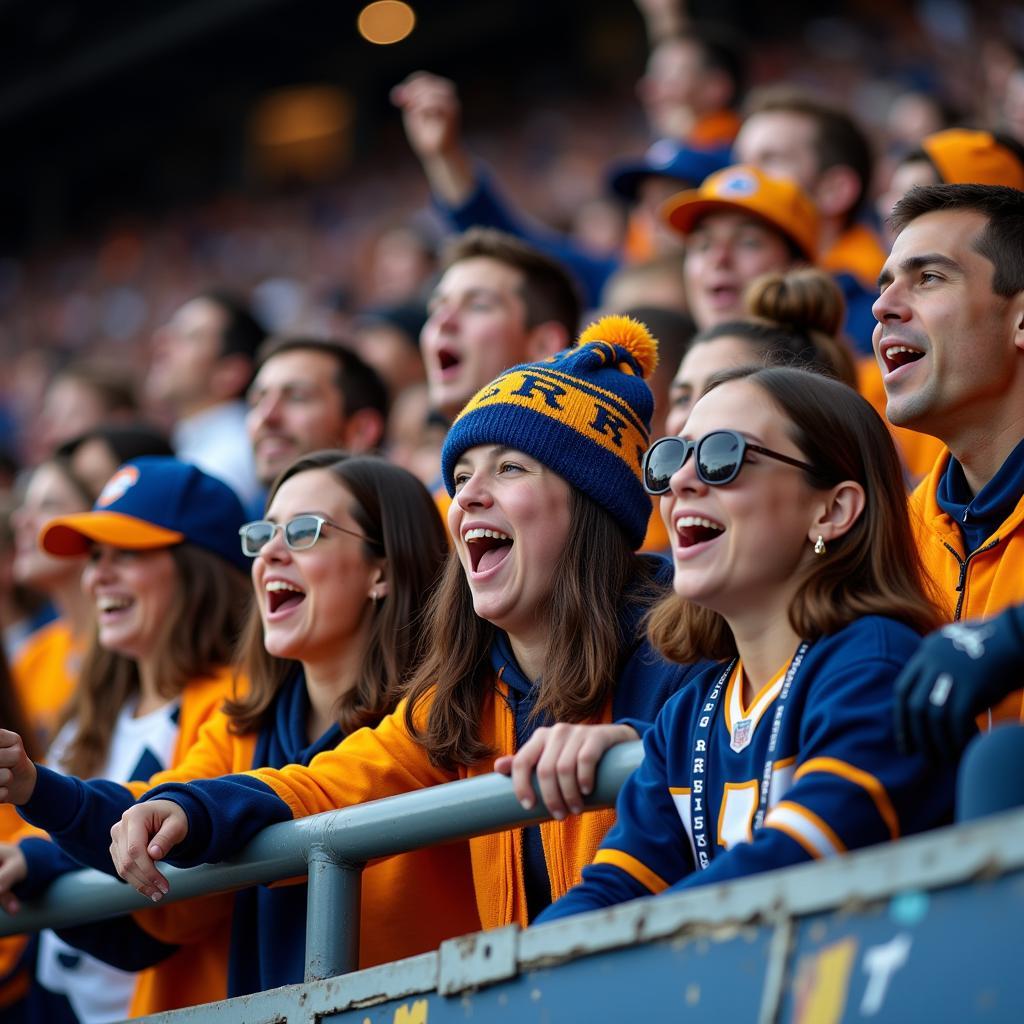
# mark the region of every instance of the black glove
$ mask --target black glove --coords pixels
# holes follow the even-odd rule
[[[926,637],[897,680],[895,686],[895,728],[898,745],[906,753],[920,752],[936,760],[956,760],[976,730],[975,717],[1024,684],[1024,606],[1016,606],[989,620],[951,624]]]

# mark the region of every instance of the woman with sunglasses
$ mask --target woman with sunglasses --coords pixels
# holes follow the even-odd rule
[[[803,370],[745,367],[717,376],[690,415],[683,438],[662,438],[644,456],[645,483],[650,493],[663,495],[660,510],[673,541],[674,592],[652,612],[649,636],[666,656],[683,662],[706,657],[718,662],[667,703],[645,739],[645,759],[619,795],[618,821],[578,886],[543,916],[545,921],[663,891],[676,891],[828,856],[940,825],[952,816],[953,775],[897,752],[892,711],[894,682],[926,631],[938,621],[910,533],[900,467],[890,435],[876,413],[850,387]]]
[[[639,477],[653,400],[644,379],[656,361],[656,347],[645,328],[623,318],[607,318],[585,331],[579,345],[544,362],[509,369],[472,398],[450,430],[443,449],[442,472],[453,499],[448,520],[454,546],[425,624],[426,658],[410,682],[407,699],[373,731],[365,730],[304,766],[154,790],[115,827],[112,854],[118,872],[155,901],[169,890],[154,862],[168,856],[183,865],[228,858],[258,831],[271,823],[492,771],[496,764],[510,771],[522,802],[531,807],[530,769],[535,767],[543,796],[556,821],[470,840],[476,902],[484,928],[526,922],[575,883],[614,817],[606,810],[571,818],[592,784],[594,764],[607,745],[634,738],[689,673],[658,658],[643,640],[640,622],[654,600],[667,589],[664,559],[634,555],[644,535],[651,504]]]
[[[192,466],[169,457],[144,457],[125,464],[110,479],[91,510],[51,517],[37,539],[47,554],[85,564],[81,583],[96,624],[64,723],[48,752],[49,774],[73,787],[79,778],[111,779],[130,787],[162,768],[180,762],[202,726],[234,690],[231,661],[245,606],[244,560],[237,548],[237,530],[243,519],[242,505],[228,486]],[[87,950],[103,953],[105,963],[77,948],[86,930],[40,934],[34,986],[29,995],[30,1018],[51,1022],[116,1020],[127,1016],[133,994],[156,991],[199,1000],[210,991],[203,984],[212,963],[218,963],[217,945],[211,940],[175,953],[124,918],[92,928]],[[27,835],[0,849],[0,902],[9,914],[17,911],[19,899],[37,895],[56,877],[81,865],[40,835]],[[51,820],[37,825],[63,825],[55,803]],[[21,751],[20,737],[7,731],[1,734]],[[152,971],[133,972],[174,953]]]
[[[251,560],[255,600],[240,644],[240,667],[250,681],[247,693],[228,702],[175,769],[152,777],[147,785],[206,778],[263,767],[304,764],[364,726],[374,726],[397,705],[400,681],[421,656],[422,635],[414,628],[448,551],[444,531],[430,494],[411,474],[378,458],[323,451],[299,459],[282,473],[269,494],[266,518],[240,527],[241,550]],[[364,872],[360,952],[362,967],[434,949],[442,940],[480,928],[471,888],[467,845],[453,844],[378,861]],[[148,932],[166,943],[188,945],[229,917],[231,926],[227,995],[241,995],[303,980],[307,885],[252,888],[236,895],[164,907],[138,916]],[[56,826],[73,821],[55,834],[64,847],[84,861],[110,872],[110,828],[135,798],[128,789],[70,785],[42,769],[24,811],[31,820]],[[169,1007],[151,1004],[136,1009],[150,1013]]]

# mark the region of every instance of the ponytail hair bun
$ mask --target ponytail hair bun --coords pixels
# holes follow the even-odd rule
[[[750,315],[757,318],[770,321],[781,327],[813,335],[820,333],[834,339],[838,337],[845,318],[845,303],[841,290],[831,276],[816,268],[804,267],[784,273],[774,273],[763,275],[751,283],[745,295],[745,304]]]

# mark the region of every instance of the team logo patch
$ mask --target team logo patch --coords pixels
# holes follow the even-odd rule
[[[736,722],[733,727],[730,739],[730,746],[733,751],[738,753],[743,751],[749,744],[751,740],[753,728],[753,723],[751,719],[747,718]]]
[[[719,196],[737,198],[750,196],[758,192],[759,184],[755,176],[748,172],[743,170],[733,172],[719,180],[716,184],[715,193]]]
[[[105,508],[122,498],[129,489],[136,484],[140,476],[139,469],[135,466],[128,465],[121,468],[112,476],[104,486],[96,502],[97,508]]]

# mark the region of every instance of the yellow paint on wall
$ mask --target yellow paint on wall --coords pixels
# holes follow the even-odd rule
[[[404,1004],[396,1008],[392,1024],[427,1024],[428,1018],[428,1000],[416,1000],[411,1005]]]
[[[802,957],[798,966],[795,987],[795,1003],[794,1024],[838,1024],[842,1017],[848,992],[851,972],[857,951],[857,941],[851,937],[824,948],[815,954]]]

